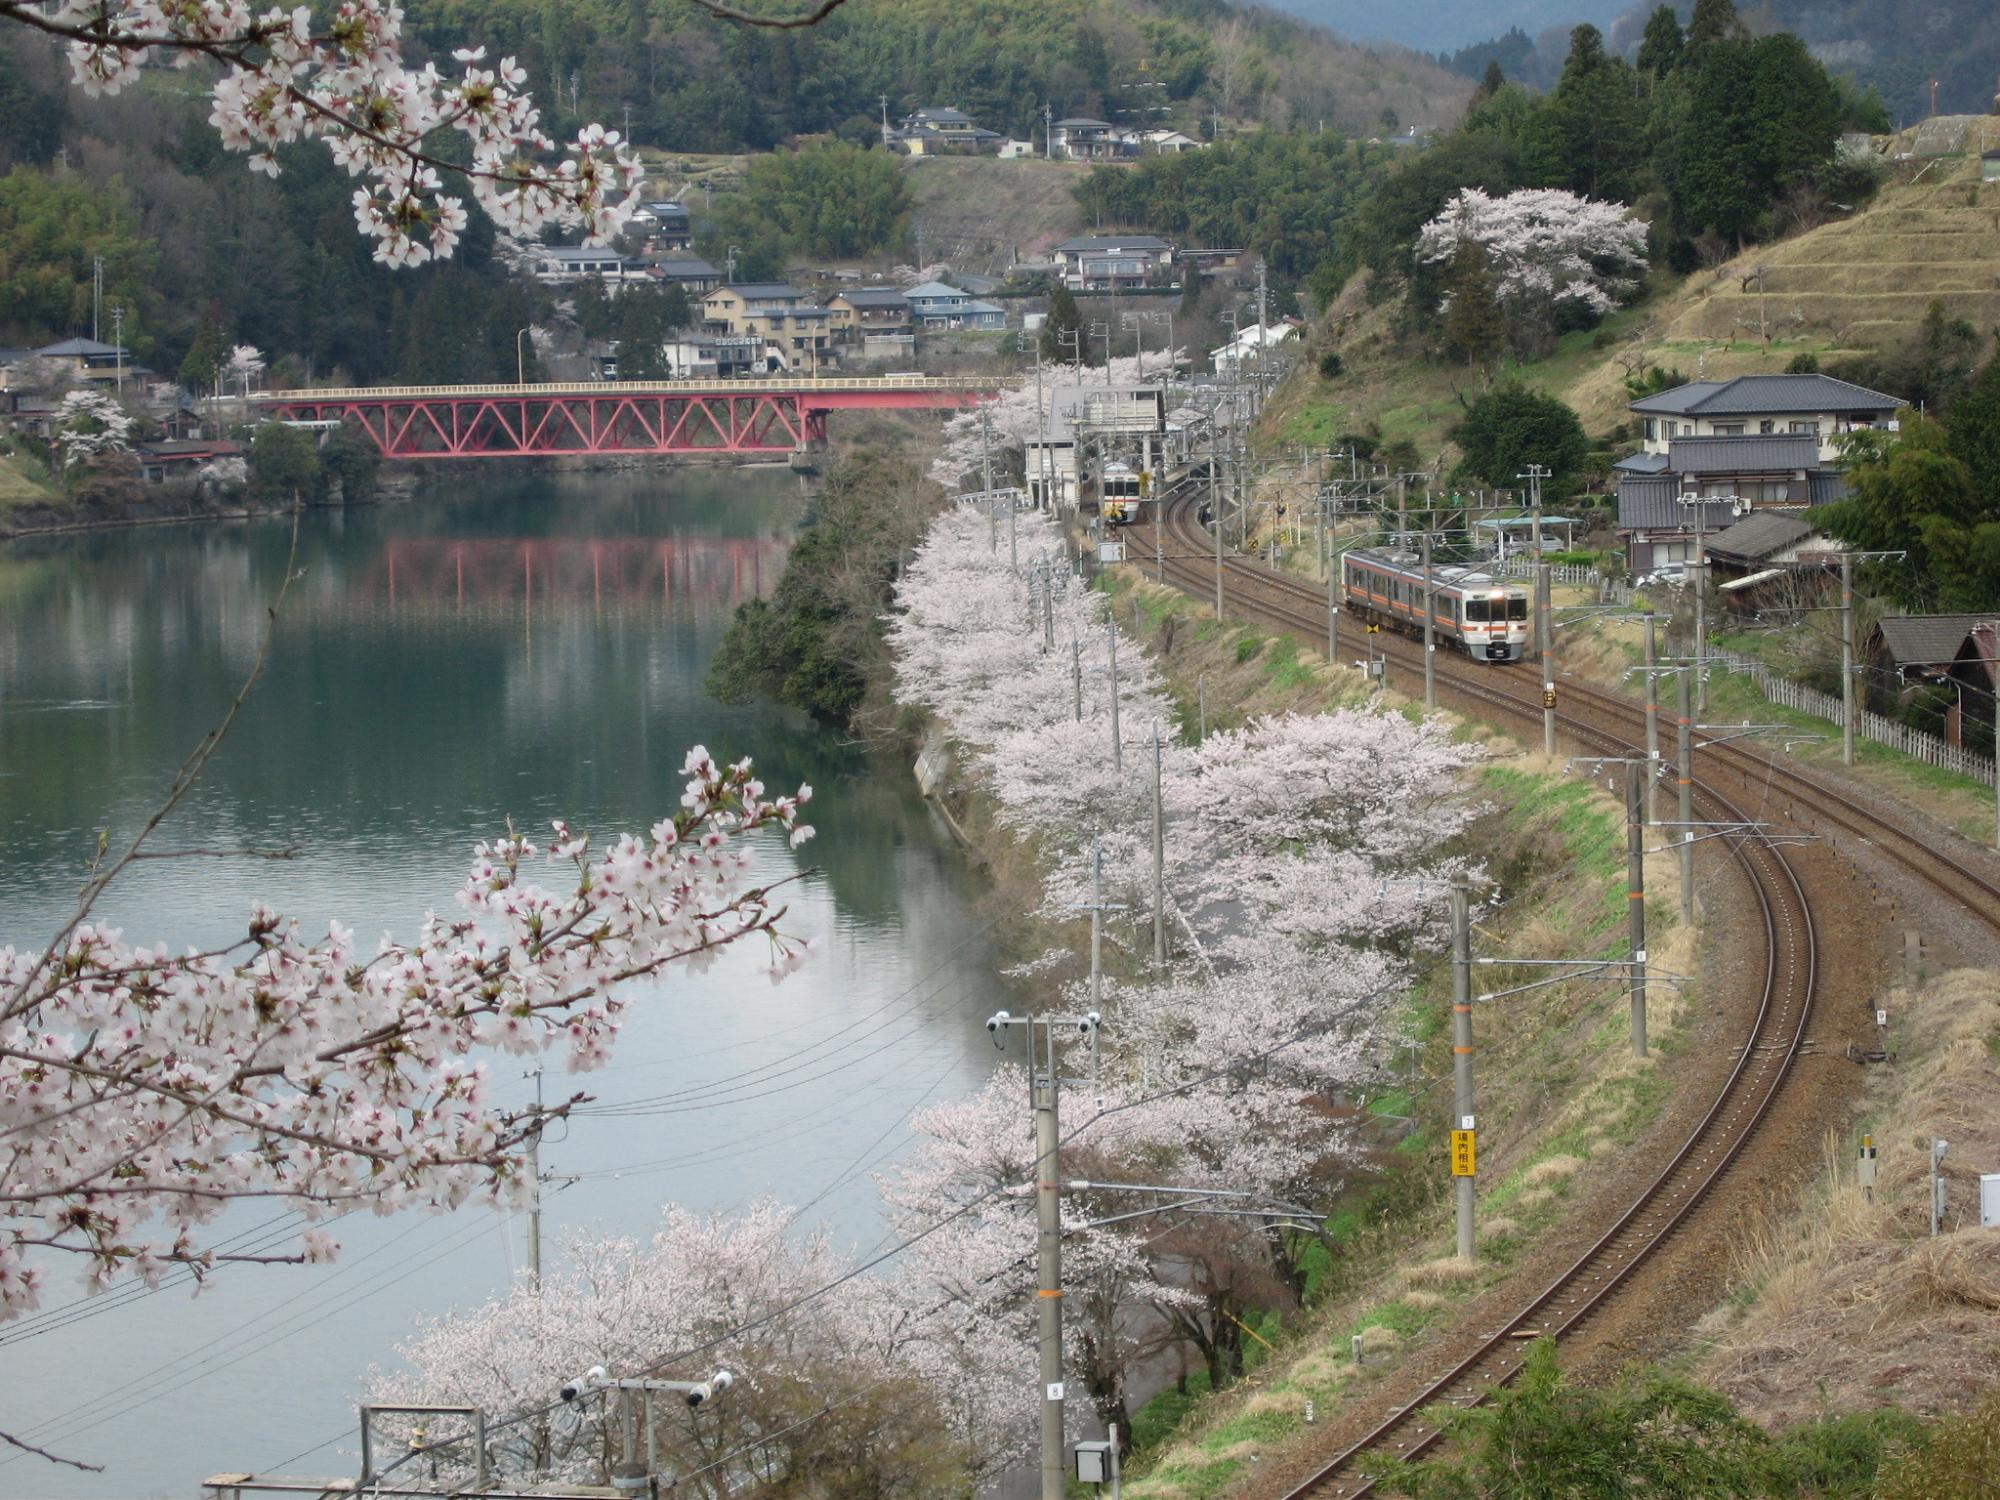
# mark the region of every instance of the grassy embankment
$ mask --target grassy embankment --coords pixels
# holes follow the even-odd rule
[[[1942,161],[1920,183],[1887,185],[1861,212],[1767,245],[1687,278],[1656,277],[1651,294],[1595,330],[1565,335],[1551,356],[1523,364],[1509,360],[1498,373],[1568,401],[1592,434],[1607,434],[1628,420],[1623,382],[1628,369],[1658,365],[1701,379],[1782,369],[1798,354],[1813,354],[1825,362],[1895,348],[1913,336],[1933,299],[1982,330],[2000,326],[2000,283],[1992,274],[2000,249],[2000,185],[1980,183],[1977,160]],[[1328,311],[1319,340],[1342,354],[1346,371],[1332,382],[1305,367],[1272,402],[1260,430],[1273,442],[1320,444],[1342,432],[1378,429],[1383,441],[1411,440],[1426,464],[1445,447],[1464,406],[1482,387],[1476,372],[1411,356],[1395,334],[1393,307],[1371,305],[1357,283]]]
[[[1850,1137],[1826,1142],[1824,1171],[1797,1203],[1737,1237],[1735,1293],[1698,1330],[1706,1344],[1695,1360],[1696,1374],[1729,1394],[1747,1415],[1776,1426],[1893,1403],[1926,1416],[1965,1410],[1992,1388],[1994,1346],[2000,1338],[2000,1239],[1978,1227],[1978,1173],[2000,1159],[2000,980],[1991,972],[1959,971],[1912,983],[1887,998],[1894,1065],[1870,1070],[1866,1103]],[[1944,1165],[1950,1200],[1942,1236],[1929,1238],[1927,1142],[1937,1136],[1951,1143]],[[1872,1132],[1878,1151],[1879,1184],[1871,1199],[1857,1181],[1854,1155],[1861,1132]]]
[[[43,510],[61,505],[61,498],[45,470],[35,459],[22,451],[0,456],[0,532],[7,530],[14,519],[24,511]]]
[[[1930,764],[1885,745],[1857,737],[1855,766],[1842,768],[1839,724],[1771,702],[1748,676],[1719,670],[1711,675],[1706,722],[1770,724],[1797,731],[1799,738],[1785,739],[1781,731],[1766,738],[1767,753],[1796,759],[1809,769],[1842,773],[1875,792],[1900,802],[1981,844],[1991,844],[1995,833],[1995,794],[1992,785]],[[1558,632],[1563,672],[1630,693],[1639,692],[1638,682],[1623,675],[1643,661],[1642,626],[1636,619],[1614,616],[1563,627]],[[1805,634],[1715,633],[1711,648],[1761,659],[1781,674],[1799,679],[1812,659],[1838,661],[1836,616],[1812,616]],[[1681,651],[1680,642],[1691,638],[1691,604],[1670,591],[1648,601],[1661,611],[1660,641],[1663,655]],[[1557,605],[1585,602],[1585,590],[1557,588]]]
[[[1324,1422],[1351,1396],[1370,1389],[1473,1297],[1511,1274],[1561,1218],[1587,1163],[1620,1152],[1659,1114],[1691,995],[1652,991],[1653,1060],[1634,1061],[1621,999],[1604,985],[1557,986],[1480,1011],[1481,1251],[1477,1265],[1454,1258],[1442,1122],[1450,1101],[1449,968],[1439,964],[1409,993],[1396,1026],[1411,1044],[1397,1051],[1382,1088],[1365,1103],[1381,1150],[1376,1166],[1342,1192],[1328,1221],[1336,1253],[1314,1269],[1307,1308],[1287,1321],[1269,1314],[1255,1322],[1246,1379],[1219,1397],[1208,1397],[1201,1373],[1154,1399],[1135,1416],[1131,1495],[1183,1500],[1220,1494],[1255,1473],[1259,1452],[1303,1429],[1309,1404]],[[1623,950],[1625,913],[1622,810],[1603,792],[1473,723],[1458,726],[1460,739],[1487,751],[1469,786],[1493,804],[1466,842],[1497,886],[1498,904],[1477,921],[1476,949],[1528,957],[1610,956]],[[1191,733],[1204,678],[1211,727],[1226,727],[1254,714],[1366,701],[1371,692],[1352,672],[1331,670],[1290,638],[1217,622],[1185,596],[1121,576],[1110,583],[1121,619],[1138,618],[1138,636],[1160,663]],[[1654,961],[1665,971],[1690,971],[1694,934],[1675,925],[1677,890],[1673,869],[1648,861]],[[1523,982],[1545,971],[1481,970],[1480,989]],[[1383,701],[1391,711],[1421,711],[1392,691]],[[1357,1367],[1349,1353],[1358,1334],[1365,1358]]]

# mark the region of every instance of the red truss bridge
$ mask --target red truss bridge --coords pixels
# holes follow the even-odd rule
[[[824,444],[828,413],[843,410],[961,410],[996,396],[1004,382],[944,376],[881,376],[475,386],[438,386],[269,391],[251,400],[280,421],[352,423],[372,439],[384,457],[409,460],[604,454],[743,454],[785,456]]]

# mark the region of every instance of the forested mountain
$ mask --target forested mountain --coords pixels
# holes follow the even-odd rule
[[[2000,86],[2000,7],[1991,0],[1768,0],[1765,8],[1773,22],[1797,32],[1828,65],[1876,89],[1899,124],[1912,123],[1929,113],[1929,82],[1938,80],[1937,108],[1943,113],[1984,113],[1992,109]]]
[[[815,27],[783,31],[726,24],[679,0],[411,0],[408,23],[418,45],[439,55],[471,42],[522,60],[538,98],[561,126],[582,117],[618,122],[629,105],[634,137],[645,146],[712,151],[766,148],[800,133],[833,131],[860,142],[876,137],[884,104],[892,117],[932,104],[961,108],[986,127],[1021,137],[1040,132],[1044,109],[1138,123],[1163,110],[1189,125],[1212,116],[1280,124],[1298,120],[1338,128],[1374,127],[1385,108],[1411,124],[1446,124],[1463,102],[1465,87],[1429,60],[1399,53],[1375,55],[1279,13],[1199,0],[852,0]]]

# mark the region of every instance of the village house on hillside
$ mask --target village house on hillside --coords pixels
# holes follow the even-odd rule
[[[1063,284],[1072,291],[1120,290],[1149,285],[1165,277],[1174,263],[1174,245],[1150,233],[1075,236],[1054,246]]]
[[[1633,401],[1630,409],[1644,421],[1642,449],[1618,463],[1618,530],[1635,576],[1693,559],[1697,522],[1710,539],[1755,512],[1782,511],[1797,514],[1840,497],[1845,487],[1837,468],[1840,436],[1854,430],[1886,426],[1903,403],[1898,398],[1819,374],[1777,374],[1695,382]]]
[[[1007,324],[1005,310],[995,304],[977,299],[962,289],[933,281],[912,288],[905,294],[909,304],[912,324],[919,333],[966,329],[985,331],[1003,330]]]
[[[906,294],[892,288],[863,288],[840,291],[828,300],[828,308],[833,315],[832,326],[836,341],[851,342],[872,335],[905,334],[911,331],[911,304]]]
[[[960,110],[946,107],[918,109],[904,118],[895,130],[884,130],[884,144],[888,149],[910,156],[997,154],[1006,142],[1006,136],[979,126]]]
[[[598,280],[611,288],[638,274],[637,262],[612,247],[541,246],[535,250],[534,274],[537,281],[552,286],[574,285],[587,280]]]

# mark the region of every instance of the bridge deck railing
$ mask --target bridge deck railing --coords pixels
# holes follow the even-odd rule
[[[250,403],[265,405],[317,405],[391,400],[458,399],[529,399],[575,397],[721,395],[744,396],[819,392],[994,391],[1012,384],[1008,381],[956,376],[866,376],[832,378],[828,377],[643,381],[603,381],[494,385],[443,385],[273,390],[252,393]]]

